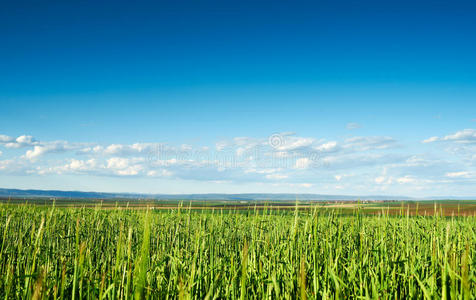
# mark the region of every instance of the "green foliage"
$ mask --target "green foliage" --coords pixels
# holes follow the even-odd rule
[[[355,298],[390,299],[474,299],[476,295],[476,217],[409,216],[404,211],[397,216],[390,216],[383,211],[380,215],[366,216],[358,212],[344,215],[332,210],[319,209],[297,210],[293,213],[268,209],[264,210],[232,211],[205,210],[198,212],[182,207],[162,211],[146,210],[41,207],[25,205],[14,206],[2,205],[0,211],[0,298],[9,299],[221,299],[300,299]]]

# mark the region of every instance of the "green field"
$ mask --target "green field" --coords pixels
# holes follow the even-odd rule
[[[348,210],[308,206],[303,209],[273,209],[267,206],[238,208],[191,209],[181,205],[168,209],[141,209],[60,207],[25,204],[20,205],[0,204],[0,297],[7,299],[175,299],[251,299],[296,299],[358,298],[373,299],[474,299],[476,295],[476,222],[475,216],[449,216],[435,206],[431,216],[422,216],[421,211],[413,216],[408,205],[397,205],[391,211],[388,205],[374,210],[379,211],[368,216],[365,209],[358,207]]]

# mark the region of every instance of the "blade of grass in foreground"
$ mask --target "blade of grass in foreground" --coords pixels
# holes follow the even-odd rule
[[[134,293],[135,299],[144,299],[144,290],[146,283],[146,279],[149,260],[150,236],[150,213],[148,208],[143,219],[144,223],[143,237],[141,249],[135,264],[134,277]]]

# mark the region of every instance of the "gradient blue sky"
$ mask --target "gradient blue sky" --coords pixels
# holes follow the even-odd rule
[[[89,190],[119,192],[181,193],[210,192],[299,192],[341,194],[394,194],[414,196],[476,195],[476,54],[476,3],[469,1],[139,1],[3,1],[0,7],[0,187]],[[277,134],[278,145],[270,145],[269,137]],[[232,155],[233,163],[223,162]],[[165,150],[168,155],[154,155]]]

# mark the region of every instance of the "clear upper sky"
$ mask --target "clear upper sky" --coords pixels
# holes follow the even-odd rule
[[[0,5],[0,187],[172,193],[213,192],[298,192],[344,194],[396,194],[414,196],[452,195],[476,195],[476,51],[476,3],[471,1],[254,1],[4,1]]]

